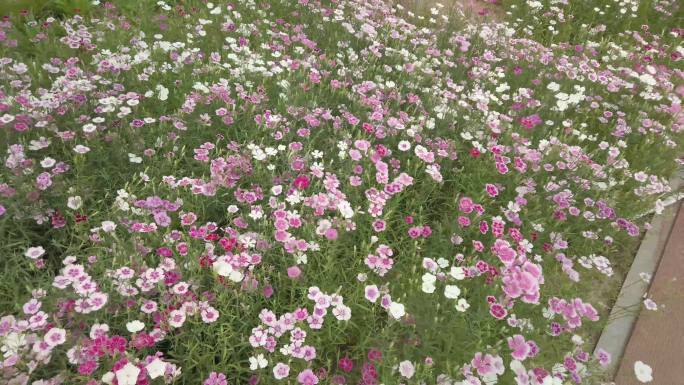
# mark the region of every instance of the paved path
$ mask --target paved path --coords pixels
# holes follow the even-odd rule
[[[652,311],[642,308],[633,330],[615,378],[616,385],[641,385],[634,374],[634,362],[641,361],[652,367],[653,371],[651,385],[684,385],[684,205],[679,201],[678,213],[664,249],[662,258],[653,277],[647,296],[658,304],[658,311]]]

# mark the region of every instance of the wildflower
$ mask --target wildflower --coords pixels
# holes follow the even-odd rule
[[[44,335],[44,340],[49,346],[54,347],[63,344],[66,340],[66,330],[59,328],[52,328]]]
[[[206,378],[202,385],[228,385],[228,383],[226,377],[223,373],[211,372],[207,379]]]
[[[464,312],[470,307],[470,305],[467,301],[467,300],[463,298],[459,298],[455,307],[457,311]]]
[[[110,221],[103,221],[101,224],[101,228],[103,232],[109,233],[114,232],[117,226],[114,222]]]
[[[68,207],[73,210],[78,210],[82,205],[82,198],[79,196],[72,196],[68,198],[67,203],[67,207]]]
[[[338,364],[341,370],[348,373],[352,371],[354,364],[353,366],[353,362],[350,358],[346,357],[344,357],[339,359]]]
[[[364,290],[365,294],[365,298],[371,302],[375,303],[379,297],[380,293],[377,286],[375,285],[368,285],[370,286],[366,286]]]
[[[407,360],[400,362],[399,367],[399,371],[402,376],[406,378],[412,378],[415,373],[415,368],[412,362]]]
[[[27,257],[32,259],[36,259],[40,257],[45,254],[45,250],[42,246],[38,246],[36,247],[32,247],[28,248],[24,254]]]
[[[652,370],[650,366],[646,364],[641,361],[636,361],[634,364],[634,370],[637,380],[643,383],[647,383],[653,381]]]
[[[465,277],[465,271],[464,267],[452,266],[449,272],[449,275],[453,277],[454,279],[459,280],[463,280]]]
[[[305,385],[313,385],[318,384],[319,380],[317,376],[313,373],[313,371],[309,369],[305,369],[305,370],[299,373],[297,377],[297,380],[300,384]]]
[[[403,304],[396,302],[392,302],[389,307],[389,311],[393,318],[398,319],[402,318],[406,313],[405,312],[405,308]]]
[[[180,310],[174,310],[170,312],[168,320],[169,320],[169,325],[175,328],[177,328],[181,327],[184,323],[186,319],[186,314],[184,311]]]
[[[497,303],[495,303],[490,306],[490,314],[494,317],[498,319],[502,319],[506,317],[507,313],[506,309],[501,305]]]
[[[658,306],[656,302],[649,298],[648,298],[643,301],[643,302],[646,309],[654,311],[658,310]]]
[[[278,380],[288,377],[290,369],[288,365],[281,362],[279,362],[274,366],[273,371],[274,377]]]
[[[453,285],[446,285],[444,294],[446,298],[454,299],[459,297],[458,296],[460,295],[461,291],[457,286]]]
[[[595,352],[595,356],[602,367],[605,367],[610,364],[611,360],[611,356],[608,352],[601,348],[600,348]]]
[[[301,274],[301,269],[297,266],[292,266],[287,268],[287,274],[289,278],[294,279],[298,279]]]
[[[135,333],[139,331],[144,329],[145,325],[144,323],[138,320],[134,320],[127,323],[126,326],[127,330],[131,333]]]
[[[154,360],[145,366],[146,371],[152,380],[153,379],[164,375],[166,370],[167,365],[159,358],[155,358]]]
[[[127,363],[120,369],[115,372],[116,378],[118,385],[136,385],[138,376],[141,370],[136,366],[130,363]]]
[[[268,359],[267,361],[263,354],[260,354],[256,356],[249,357],[249,364],[250,370],[255,370],[265,368],[268,366]]]
[[[512,351],[511,356],[515,359],[520,361],[524,361],[528,356],[530,352],[530,345],[526,342],[524,337],[518,334],[507,338],[508,346]]]
[[[203,322],[208,323],[212,323],[216,321],[217,320],[219,316],[219,312],[214,308],[210,306],[207,307],[202,309],[200,313]]]
[[[310,182],[309,178],[305,175],[301,175],[294,179],[293,185],[299,190],[304,190],[309,187]]]

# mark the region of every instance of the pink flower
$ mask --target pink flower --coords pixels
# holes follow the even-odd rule
[[[336,229],[334,228],[330,228],[325,231],[325,237],[329,240],[333,240],[337,239],[338,235],[338,233]]]
[[[516,359],[522,361],[527,358],[530,351],[530,347],[523,336],[518,334],[507,338],[508,345],[512,351],[511,356]]]
[[[290,367],[286,364],[280,362],[275,365],[273,369],[274,377],[278,380],[285,378],[289,375]]]
[[[201,311],[201,317],[204,323],[212,323],[216,321],[218,319],[219,313],[216,309],[210,306]]]
[[[468,214],[472,212],[474,208],[474,204],[471,198],[465,197],[464,197],[459,200],[459,210],[464,213]]]
[[[599,363],[602,367],[605,367],[611,363],[611,354],[601,348],[600,348],[595,352],[595,356]]]
[[[203,385],[228,385],[228,383],[226,379],[226,377],[223,373],[211,372],[208,378],[204,381]]]
[[[270,285],[266,285],[263,289],[263,294],[265,298],[269,298],[273,295],[274,291],[272,286]]]
[[[415,373],[415,368],[411,361],[405,360],[407,361],[402,361],[399,365],[399,371],[402,376],[406,378],[412,378]]]
[[[385,230],[386,228],[386,222],[383,220],[377,219],[379,220],[375,220],[372,225],[373,229],[377,232],[381,232]]]
[[[370,301],[374,303],[376,302],[379,297],[380,294],[377,286],[375,285],[370,285],[365,287],[365,298]]]
[[[66,340],[66,330],[59,328],[52,328],[45,334],[44,339],[49,346],[54,347],[63,344]]]
[[[292,279],[297,279],[301,274],[301,269],[297,266],[290,266],[292,267],[288,267],[287,272],[288,277]]]
[[[313,371],[309,369],[305,369],[304,371],[300,372],[298,376],[297,375],[297,380],[300,384],[305,385],[313,385],[318,384],[319,380],[317,376],[313,373]]]
[[[42,256],[45,252],[44,248],[40,246],[36,246],[38,247],[32,247],[28,248],[24,254],[27,257],[32,259],[36,259]]]

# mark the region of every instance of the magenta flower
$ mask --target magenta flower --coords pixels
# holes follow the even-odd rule
[[[502,319],[506,317],[507,314],[507,310],[501,305],[497,303],[495,303],[490,306],[490,314],[494,317],[498,319]]]
[[[347,372],[347,373],[352,371],[354,366],[353,362],[350,358],[346,357],[344,357],[340,359],[339,358],[338,365],[342,371]]]
[[[296,177],[293,183],[294,186],[299,190],[303,190],[307,188],[309,186],[310,182],[309,178],[305,175],[301,175],[297,177]]]

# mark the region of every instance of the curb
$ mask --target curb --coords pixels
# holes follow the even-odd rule
[[[646,233],[640,245],[634,260],[624,281],[619,294],[609,316],[610,321],[604,328],[594,350],[602,349],[611,354],[612,358],[611,363],[605,368],[605,372],[611,379],[615,377],[641,308],[641,303],[652,281],[673,228],[681,203],[677,201],[666,207],[660,215],[656,215],[651,222],[651,227]],[[673,194],[677,194],[682,184],[683,173],[681,169],[676,172],[670,182]],[[648,273],[652,279],[648,283],[640,277],[641,273]],[[624,309],[638,309],[631,312]]]

